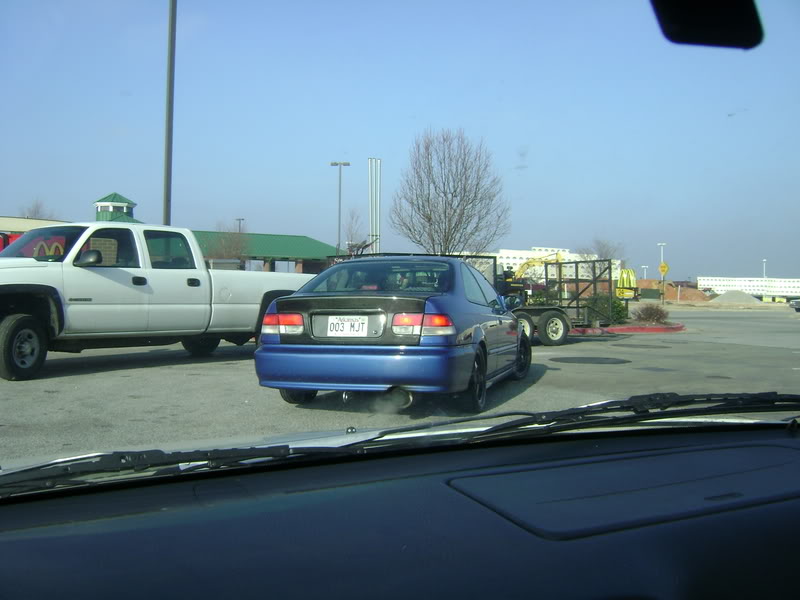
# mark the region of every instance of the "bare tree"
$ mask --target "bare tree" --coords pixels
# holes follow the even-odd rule
[[[392,206],[390,221],[396,231],[429,253],[444,254],[477,253],[485,251],[509,230],[509,206],[501,198],[502,182],[493,172],[491,155],[481,140],[476,144],[467,139],[462,130],[454,131],[445,129],[438,132],[428,130],[416,138],[410,152],[409,167],[404,172]]]
[[[595,256],[599,259],[611,259],[620,260],[623,267],[625,263],[624,252],[624,244],[609,241],[604,239],[594,238],[591,244],[581,247],[576,250],[577,254],[581,255],[584,260],[592,260]]]
[[[46,207],[44,203],[40,198],[35,198],[28,206],[23,208],[21,211],[24,217],[32,219],[55,220],[56,218],[55,213]]]
[[[373,241],[367,239],[367,235],[363,231],[363,227],[360,213],[353,207],[349,212],[348,220],[345,225],[345,236],[348,254],[355,256],[364,254],[372,245]]]
[[[207,257],[221,259],[237,259],[242,260],[247,248],[246,231],[246,227],[240,223],[226,224],[222,222],[217,222],[217,231],[221,233],[216,238],[214,242],[208,250]]]

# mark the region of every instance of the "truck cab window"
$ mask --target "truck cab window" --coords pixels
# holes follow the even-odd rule
[[[83,252],[90,250],[98,250],[102,256],[102,261],[94,267],[140,268],[139,258],[132,232],[128,229],[108,228],[96,231],[84,245],[76,259],[79,260]]]
[[[152,268],[157,269],[195,269],[194,259],[188,243],[183,234],[167,231],[144,231],[144,234]]]

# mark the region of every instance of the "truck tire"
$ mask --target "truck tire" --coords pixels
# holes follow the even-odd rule
[[[35,377],[45,361],[48,341],[43,327],[35,317],[27,314],[14,314],[4,318],[0,324],[0,377],[7,380],[26,380]]]
[[[314,399],[317,394],[317,390],[302,390],[280,389],[280,394],[284,401],[291,404],[300,404],[308,402]]]
[[[542,344],[550,346],[562,345],[566,340],[568,332],[568,327],[566,318],[560,313],[556,311],[548,311],[540,315],[537,326],[537,333]]]
[[[220,338],[206,337],[201,337],[199,338],[185,338],[182,340],[182,344],[185,350],[189,352],[194,357],[200,357],[207,356],[214,352],[221,342]]]
[[[526,313],[521,312],[519,313],[515,313],[515,315],[518,319],[521,330],[528,338],[528,340],[532,340],[535,332],[535,324],[533,319],[530,315]]]

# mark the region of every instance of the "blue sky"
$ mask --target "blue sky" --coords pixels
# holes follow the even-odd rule
[[[765,257],[769,276],[800,277],[797,234],[800,211],[800,72],[800,4],[792,0],[759,1],[766,42],[753,51],[676,46],[663,39],[646,0],[534,2],[290,2],[178,0],[172,223],[207,230],[242,217],[251,232],[302,234],[336,244],[337,172],[330,161],[351,161],[343,173],[343,215],[358,209],[366,231],[368,220],[367,158],[380,157],[383,165],[383,251],[407,251],[414,248],[391,230],[387,215],[414,137],[426,129],[458,128],[490,148],[512,212],[512,229],[496,246],[519,249],[535,246],[577,248],[599,238],[622,244],[630,266],[649,265],[653,277],[660,257],[656,242],[667,242],[665,256],[675,280],[707,275],[760,276]],[[92,220],[92,201],[115,191],[137,202],[136,217],[149,222],[161,222],[167,11],[167,0],[2,0],[0,6],[0,215],[16,215],[37,198],[63,220]]]

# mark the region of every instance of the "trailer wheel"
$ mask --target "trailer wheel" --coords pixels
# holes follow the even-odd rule
[[[519,313],[515,313],[519,321],[519,324],[522,332],[527,336],[528,340],[532,340],[535,332],[535,324],[531,316],[526,313],[521,312]]]
[[[27,314],[13,314],[3,319],[0,325],[0,377],[7,380],[26,380],[35,377],[45,360],[47,353],[47,339],[44,329],[36,318]]]
[[[540,315],[537,326],[537,331],[540,341],[545,345],[551,346],[562,345],[566,340],[568,329],[566,318],[560,313],[556,311],[548,311]]]

